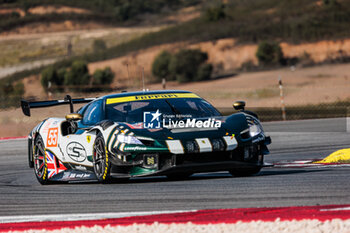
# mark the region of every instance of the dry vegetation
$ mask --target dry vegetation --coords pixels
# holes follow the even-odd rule
[[[224,78],[197,83],[179,84],[172,82],[167,83],[167,89],[181,89],[193,91],[207,99],[217,107],[230,107],[233,101],[241,99],[246,101],[249,107],[278,107],[280,103],[278,84],[278,76],[283,78],[285,98],[286,106],[327,103],[350,99],[349,89],[350,85],[349,64],[325,65],[305,68],[305,64],[324,63],[350,57],[350,41],[340,28],[347,24],[347,10],[350,6],[344,1],[339,2],[344,5],[344,10],[337,8],[333,23],[337,23],[338,18],[342,20],[334,39],[326,28],[335,28],[327,25],[328,10],[318,1],[310,1],[303,10],[299,8],[301,0],[293,2],[272,0],[253,1],[255,7],[244,3],[234,6],[234,2],[226,9],[227,17],[220,21],[207,23],[201,15],[197,7],[186,7],[174,12],[163,12],[138,16],[142,23],[137,27],[110,27],[100,22],[94,21],[79,22],[71,20],[43,23],[34,22],[0,33],[0,67],[39,59],[62,58],[66,56],[68,42],[72,42],[74,55],[82,55],[91,52],[94,39],[103,39],[109,48],[104,56],[93,59],[89,58],[102,54],[91,54],[83,57],[92,62],[89,65],[90,74],[99,68],[110,66],[115,74],[113,86],[120,89],[141,90],[141,67],[145,72],[146,82],[152,83],[151,64],[159,52],[163,50],[174,52],[182,48],[197,48],[208,53],[209,60],[214,66],[214,77],[223,74],[232,74]],[[258,65],[256,54],[258,40],[277,38],[288,42],[280,43],[286,58],[298,57],[300,61],[298,67],[267,71],[238,73],[243,64]],[[33,112],[33,118],[24,117],[19,109],[0,112],[0,136],[25,136],[33,126],[47,116],[64,116],[68,109],[64,107]],[[92,10],[73,7],[36,6],[28,9],[30,13],[39,16],[43,14],[90,14]],[[49,98],[40,85],[40,75],[34,75],[24,79],[25,97]],[[147,84],[148,89],[161,89],[161,84]],[[25,17],[26,12],[19,8],[13,8],[21,17]],[[254,35],[256,29],[270,31],[271,33],[256,32],[261,38]],[[295,21],[298,15],[306,12],[307,17]],[[5,9],[0,9],[0,14],[8,14]],[[62,98],[62,94],[52,96],[52,98]],[[313,34],[302,34],[310,29]],[[247,27],[242,27],[242,22],[247,22]],[[242,31],[233,30],[238,25]],[[87,95],[75,93],[75,97]],[[272,24],[265,24],[267,19]],[[315,25],[309,22],[315,22],[320,25]],[[292,43],[296,39],[298,44]],[[173,27],[168,25],[178,25]],[[103,61],[96,60],[107,59]]]
[[[73,55],[79,55],[84,54],[92,51],[92,44],[95,39],[103,39],[106,43],[107,47],[115,46],[119,44],[144,34],[144,33],[157,31],[161,29],[159,26],[149,27],[117,28],[106,28],[102,25],[100,29],[82,30],[74,30],[70,31],[49,33],[45,26],[42,28],[36,30],[45,31],[45,33],[25,34],[6,36],[0,36],[0,51],[2,51],[0,55],[0,67],[26,62],[51,58],[61,58],[67,55],[67,45],[70,41],[72,44]],[[56,31],[58,28],[65,27],[61,24],[50,23],[50,31]],[[94,28],[99,25],[92,23],[90,24],[84,24],[84,28]],[[81,28],[67,22],[65,23],[68,24],[73,28]],[[27,26],[23,31],[32,31],[32,29]]]
[[[350,76],[347,71],[350,70],[350,64],[341,64],[339,65],[328,65],[306,68],[298,68],[294,71],[287,69],[250,73],[242,73],[238,75],[227,78],[197,83],[182,84],[172,83],[167,83],[167,89],[177,89],[193,91],[201,96],[219,108],[231,108],[232,104],[235,100],[245,100],[248,107],[276,107],[280,106],[280,101],[278,85],[278,78],[280,74],[284,84],[286,106],[290,106],[326,103],[330,103],[341,100],[350,100]],[[63,117],[68,111],[68,106],[62,106],[58,107],[54,107],[43,110],[33,110],[31,118],[24,116],[19,108],[0,112],[0,137],[17,136],[24,136],[39,122],[49,116]],[[36,81],[36,76],[25,80],[27,90],[26,94],[31,95],[41,89],[40,83]],[[150,90],[160,89],[162,88],[160,84],[147,85]],[[86,96],[86,94],[73,94],[74,97]],[[103,95],[103,93],[95,93],[88,96]],[[139,86],[128,90],[140,90]],[[48,98],[42,91],[42,99]],[[61,95],[52,97],[62,97],[62,93]]]

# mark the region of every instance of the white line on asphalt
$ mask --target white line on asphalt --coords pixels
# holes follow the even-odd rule
[[[320,209],[320,211],[338,211],[349,210],[350,212],[350,207],[344,207],[342,208],[338,208],[324,209]]]
[[[168,214],[188,212],[194,212],[198,210],[177,210],[175,211],[155,211],[135,212],[103,213],[98,213],[76,214],[68,214],[46,215],[34,215],[12,216],[0,216],[0,223],[28,222],[34,222],[55,221],[67,221],[90,220],[97,220],[102,219],[119,218],[137,216],[142,216],[162,214]]]

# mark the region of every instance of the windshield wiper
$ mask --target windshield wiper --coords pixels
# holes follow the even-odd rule
[[[181,112],[176,108],[167,100],[165,98],[165,101],[170,107],[174,114],[175,113],[177,115],[181,115]]]

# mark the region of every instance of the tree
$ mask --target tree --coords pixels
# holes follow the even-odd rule
[[[212,64],[203,64],[199,67],[195,80],[197,81],[201,81],[210,79],[213,68]]]
[[[93,85],[109,85],[113,82],[114,76],[114,74],[110,68],[111,67],[107,67],[104,69],[99,69],[95,70],[95,71],[92,77],[93,81]]]
[[[88,85],[90,81],[90,78],[88,70],[87,64],[85,61],[77,60],[78,61],[74,61],[70,69],[65,73],[64,78],[64,84],[67,85],[71,85],[75,86],[82,85]]]
[[[53,66],[49,66],[42,71],[41,78],[41,83],[44,89],[47,89],[49,86],[49,82],[52,85],[60,86],[64,84],[64,77],[66,70],[63,68],[62,68],[57,71]]]
[[[226,17],[225,9],[225,5],[224,4],[220,4],[220,5],[208,8],[205,12],[205,19],[208,21],[213,21],[211,22],[222,20],[220,19],[225,19]]]
[[[55,82],[56,85],[59,86],[63,85],[64,83],[65,76],[66,72],[66,69],[65,68],[61,68],[57,70],[57,78]]]
[[[157,55],[157,56],[153,62],[152,67],[152,72],[155,77],[159,80],[161,80],[164,78],[166,78],[168,80],[172,80],[174,79],[170,72],[169,67],[169,66],[172,56],[169,52],[165,51],[162,51],[161,53]]]
[[[261,64],[264,65],[272,65],[283,64],[284,59],[282,50],[279,44],[275,42],[270,42],[264,41],[259,44],[256,54],[256,56]]]
[[[55,80],[57,80],[57,73],[53,66],[49,66],[42,71],[41,76],[41,84],[45,90],[46,89],[49,87],[49,83],[54,84]]]
[[[199,50],[181,50],[173,56],[170,62],[169,67],[171,74],[175,76],[178,82],[188,82],[198,80],[198,78],[202,80],[205,78],[207,79],[210,78],[211,70],[209,66],[205,67],[204,66],[200,72],[198,71],[203,63],[204,65],[208,58],[207,53],[202,52]]]
[[[326,5],[332,5],[330,6],[334,5],[333,6],[338,4],[339,3],[335,0],[323,0],[323,4]]]

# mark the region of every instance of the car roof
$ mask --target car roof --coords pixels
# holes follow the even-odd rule
[[[123,97],[139,95],[144,95],[161,94],[178,93],[192,93],[188,91],[178,90],[155,90],[153,91],[145,91],[129,92],[125,92],[108,95],[101,97],[102,99],[106,99],[118,97]]]

